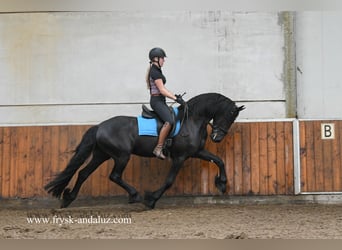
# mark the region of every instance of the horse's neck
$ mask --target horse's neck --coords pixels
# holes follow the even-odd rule
[[[196,110],[196,113],[190,111],[189,115],[187,120],[188,120],[187,124],[190,125],[192,130],[196,130],[196,132],[198,128],[198,132],[202,130],[204,128],[205,130],[207,126],[212,119],[211,115],[207,113],[209,112],[205,110]]]
[[[196,107],[196,111],[195,109],[194,114],[204,120],[204,122],[208,122],[207,123],[212,119],[213,119],[214,115],[216,111],[215,104],[211,103],[213,102],[208,102],[206,106],[201,105],[201,106]]]

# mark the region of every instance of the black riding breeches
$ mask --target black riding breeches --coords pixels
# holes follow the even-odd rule
[[[171,124],[169,125],[173,125],[174,121],[170,110],[166,103],[166,100],[164,96],[151,96],[150,101],[151,108],[155,111],[160,118],[160,119],[164,121],[164,123],[167,122]]]

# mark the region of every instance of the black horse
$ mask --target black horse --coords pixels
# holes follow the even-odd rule
[[[220,192],[225,193],[227,180],[224,163],[220,158],[204,149],[205,143],[208,135],[207,130],[207,126],[212,120],[212,131],[210,137],[214,142],[220,142],[224,137],[244,106],[239,107],[230,99],[220,94],[214,93],[200,94],[187,102],[187,108],[179,106],[179,116],[183,116],[188,108],[188,113],[183,121],[179,134],[173,138],[172,145],[168,148],[169,154],[172,160],[172,165],[165,182],[159,189],[153,192],[145,192],[144,201],[135,188],[126,183],[122,178],[123,172],[130,158],[130,154],[147,157],[154,157],[152,152],[157,142],[157,137],[138,135],[137,121],[137,117],[120,116],[116,116],[88,129],[85,133],[73,156],[65,169],[61,172],[50,182],[44,188],[55,197],[62,198],[61,207],[67,207],[71,202],[75,200],[82,184],[103,162],[111,158],[114,159],[115,164],[109,178],[127,191],[129,195],[129,203],[142,202],[149,208],[153,208],[158,200],[163,194],[173,183],[185,160],[191,157],[213,162],[219,167],[219,175],[215,177],[215,184]],[[88,164],[78,173],[78,177],[74,187],[71,191],[66,187],[73,176],[92,153],[92,158]]]

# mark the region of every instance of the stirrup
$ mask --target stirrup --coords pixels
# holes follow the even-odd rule
[[[163,147],[162,145],[158,145],[154,148],[153,153],[157,158],[164,160],[166,157],[163,153]]]

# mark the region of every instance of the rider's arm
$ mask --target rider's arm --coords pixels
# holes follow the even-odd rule
[[[159,90],[163,96],[170,98],[170,99],[175,100],[177,99],[176,96],[167,89],[166,88],[163,83],[162,79],[157,79],[154,81]]]

